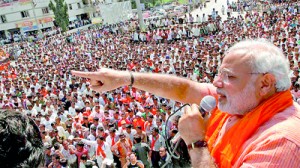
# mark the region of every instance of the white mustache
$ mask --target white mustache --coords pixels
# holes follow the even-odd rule
[[[215,90],[217,91],[217,94],[226,96],[226,93],[223,91],[219,89]]]

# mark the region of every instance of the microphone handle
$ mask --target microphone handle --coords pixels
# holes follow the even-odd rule
[[[206,117],[207,112],[200,106],[199,109],[199,111],[204,119],[205,115]]]

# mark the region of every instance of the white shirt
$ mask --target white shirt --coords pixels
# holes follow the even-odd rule
[[[67,159],[69,163],[72,163],[76,162],[77,158],[75,154],[70,154],[69,150],[64,150],[66,149],[62,148],[61,152],[63,156]]]
[[[130,134],[126,131],[123,132],[126,136],[127,137],[130,139],[133,144],[134,140],[133,142],[134,139],[134,135],[137,133],[135,129],[131,129],[131,133]]]
[[[68,114],[72,116],[72,117],[76,116],[76,111],[74,107],[73,109],[72,105],[70,108],[69,106]]]
[[[112,159],[113,159],[113,155],[111,151],[110,147],[108,143],[104,141],[102,147],[101,147],[104,152],[105,153],[107,158]],[[82,139],[82,142],[88,145],[95,147],[96,151],[98,147],[98,145],[96,141],[91,141],[84,139]]]

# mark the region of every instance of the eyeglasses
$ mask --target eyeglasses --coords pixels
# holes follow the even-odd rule
[[[230,83],[230,79],[234,77],[235,76],[231,74],[233,73],[229,70],[224,68],[225,69],[220,70],[218,74],[215,76],[214,81],[221,80],[224,84],[228,84]],[[264,73],[258,73],[252,72],[247,74],[253,75],[262,74],[266,74]]]

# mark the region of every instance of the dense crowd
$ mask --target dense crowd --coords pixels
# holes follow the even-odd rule
[[[97,93],[89,88],[90,83],[87,79],[74,77],[70,74],[70,70],[95,71],[102,67],[140,72],[172,74],[200,82],[209,83],[213,81],[226,50],[235,43],[244,39],[266,38],[282,49],[290,61],[292,84],[292,92],[295,101],[300,102],[299,79],[300,60],[299,56],[300,38],[300,22],[299,3],[282,3],[271,6],[268,10],[261,13],[249,11],[237,17],[231,17],[223,22],[217,11],[207,15],[193,17],[189,15],[184,18],[172,19],[164,18],[146,22],[147,30],[139,29],[137,22],[131,21],[103,27],[96,27],[89,30],[68,34],[57,34],[40,40],[36,42],[21,42],[3,46],[4,51],[17,50],[19,54],[17,60],[1,66],[0,101],[0,108],[17,109],[32,117],[39,127],[45,148],[45,167],[59,167],[66,164],[72,167],[84,167],[116,164],[117,167],[189,167],[190,163],[185,144],[180,143],[181,147],[177,152],[182,158],[178,160],[171,157],[165,146],[174,145],[170,142],[177,132],[177,126],[180,115],[172,116],[167,124],[167,118],[175,111],[181,107],[181,103],[159,97],[150,93],[127,86],[105,93]]]

